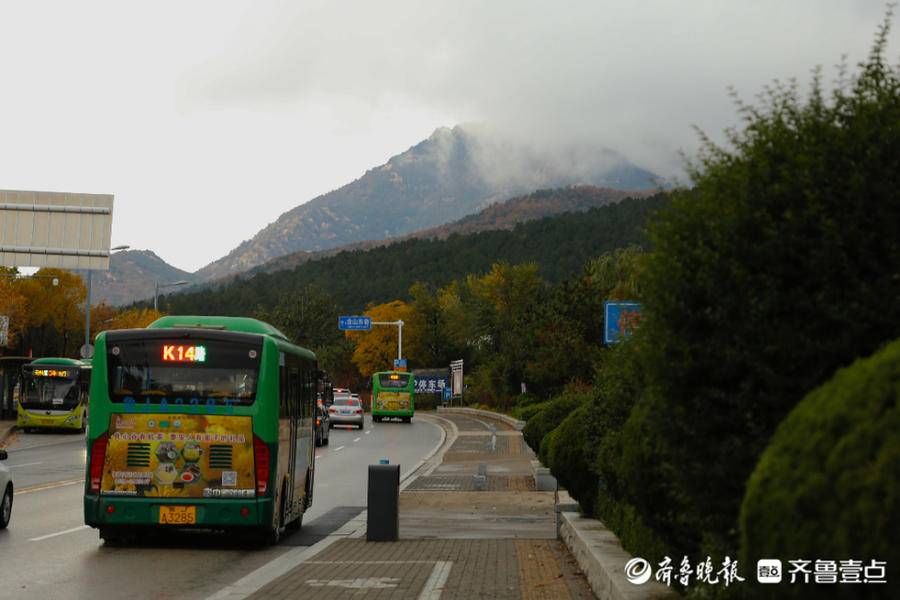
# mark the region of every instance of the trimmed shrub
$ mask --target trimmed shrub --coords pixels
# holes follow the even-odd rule
[[[518,406],[511,411],[511,415],[520,420],[527,422],[534,416],[549,406],[552,400],[545,400],[533,404],[529,404],[522,406]]]
[[[754,564],[758,558],[807,559],[886,561],[894,580],[887,583],[897,593],[896,565],[900,564],[900,545],[896,542],[900,529],[900,339],[872,356],[840,371],[828,382],[808,395],[779,427],[748,482],[740,518],[743,564]],[[850,596],[846,586],[818,586],[780,586],[779,597],[886,597],[884,586],[865,586]]]
[[[545,407],[529,419],[523,431],[524,439],[537,454],[540,450],[542,440],[566,418],[582,404],[586,402],[591,398],[592,392],[588,390],[567,388],[563,393],[547,402]]]
[[[542,462],[549,467],[559,483],[563,487],[578,501],[583,514],[592,515],[597,495],[597,475],[591,471],[593,453],[590,444],[590,412],[592,408],[590,402],[584,402],[563,420],[561,424],[546,436],[541,443],[540,454]]]

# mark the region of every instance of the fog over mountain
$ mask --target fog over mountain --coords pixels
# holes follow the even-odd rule
[[[354,182],[300,205],[289,211],[224,257],[200,269],[196,275],[206,280],[241,272],[291,252],[324,250],[363,240],[379,240],[446,223],[473,213],[494,202],[537,189],[579,184],[587,184],[623,190],[644,190],[657,187],[662,183],[655,175],[633,164],[610,149],[583,144],[545,148],[482,125],[465,125],[452,128],[439,128],[427,139],[366,173]]]

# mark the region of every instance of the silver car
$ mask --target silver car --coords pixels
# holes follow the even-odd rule
[[[360,399],[347,396],[339,396],[335,393],[334,403],[328,409],[330,423],[329,428],[333,428],[336,425],[355,425],[360,429],[364,429],[364,414]]]
[[[12,476],[9,470],[4,464],[0,463],[0,494],[3,494],[0,498],[0,529],[5,529],[8,525],[11,515],[13,499],[13,487]],[[4,461],[9,457],[6,450],[0,449],[0,461]]]

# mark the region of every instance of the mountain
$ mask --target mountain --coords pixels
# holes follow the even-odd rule
[[[493,230],[512,230],[517,224],[570,212],[580,212],[618,202],[628,198],[639,198],[653,195],[652,191],[636,191],[632,192],[584,185],[561,188],[539,190],[532,193],[492,204],[478,212],[453,222],[435,227],[419,230],[399,237],[380,240],[369,240],[341,246],[333,249],[314,252],[301,251],[273,259],[249,272],[274,272],[290,269],[309,261],[322,259],[345,251],[364,250],[385,246],[411,239],[445,239],[454,234],[461,235]]]
[[[496,230],[450,236],[445,239],[410,239],[367,250],[343,251],[333,256],[307,262],[292,269],[273,272],[244,273],[230,280],[222,280],[167,297],[167,309],[174,314],[222,314],[252,316],[270,311],[284,298],[297,298],[310,284],[326,291],[344,315],[365,309],[367,304],[408,298],[410,286],[417,281],[438,288],[468,275],[486,273],[496,261],[513,263],[534,262],[545,281],[556,282],[582,273],[587,261],[611,250],[631,245],[646,245],[645,226],[649,216],[669,203],[668,195],[658,195],[614,203],[580,212],[561,214],[516,225],[512,230]]]
[[[179,281],[195,282],[197,279],[195,275],[171,266],[150,250],[132,250],[110,254],[110,269],[106,271],[94,271],[92,275],[92,304],[106,303],[112,305],[124,305],[139,300],[153,297],[156,283],[164,284]],[[170,292],[172,288],[166,288],[165,292]]]
[[[608,149],[580,146],[550,149],[523,142],[479,126],[467,125],[438,129],[430,137],[349,184],[318,197],[287,212],[222,258],[197,271],[198,279],[209,280],[244,271],[278,257],[300,251],[321,251],[365,240],[381,240],[453,221],[500,200],[537,189],[578,184],[587,184],[627,190],[644,190],[657,187],[657,178]]]

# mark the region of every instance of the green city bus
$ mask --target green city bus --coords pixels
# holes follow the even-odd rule
[[[17,427],[26,431],[40,429],[67,429],[84,431],[87,424],[88,401],[91,376],[91,362],[65,358],[38,358],[22,366],[22,382],[17,411]]]
[[[252,318],[169,316],[158,319],[147,328],[103,332],[97,337],[91,390],[84,506],[85,524],[99,529],[100,537],[110,544],[127,539],[142,529],[194,528],[232,531],[264,543],[276,543],[285,528],[298,528],[313,497],[315,400],[319,374],[314,353],[292,344],[275,327]]]
[[[388,372],[377,372],[372,375],[372,400],[371,409],[373,421],[379,422],[386,418],[399,418],[407,423],[411,422],[414,412],[414,400],[415,380],[411,373],[390,371]]]

